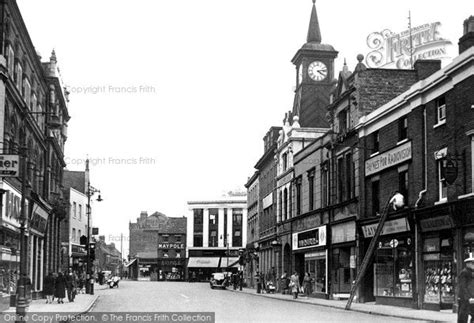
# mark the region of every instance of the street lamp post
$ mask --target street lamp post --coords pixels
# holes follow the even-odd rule
[[[88,183],[86,192],[87,198],[87,230],[88,228],[87,237],[87,248],[86,271],[86,275],[87,279],[86,284],[86,293],[93,295],[94,293],[93,277],[91,267],[90,251],[91,233],[90,223],[91,213],[91,207],[90,202],[91,198],[95,193],[99,193],[97,201],[102,201],[101,195],[99,190],[91,186],[89,181]]]
[[[20,276],[17,283],[16,308],[17,322],[24,322],[24,319],[29,306],[29,294],[31,290],[31,282],[27,274],[27,250],[26,227],[27,214],[26,213],[26,201],[27,187],[26,183],[27,161],[27,149],[22,139],[22,145],[20,148],[21,181],[21,196],[20,227]]]

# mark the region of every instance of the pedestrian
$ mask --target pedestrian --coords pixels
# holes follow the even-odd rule
[[[307,297],[309,297],[312,291],[312,280],[311,276],[309,272],[306,272],[305,276],[303,280],[303,284],[305,293]]]
[[[465,268],[461,272],[458,277],[458,284],[459,288],[458,293],[458,302],[459,306],[458,311],[458,316],[457,323],[464,323],[468,322],[468,316],[474,314],[474,257],[470,255],[470,257],[464,260],[465,264]]]
[[[55,279],[52,272],[50,272],[44,279],[44,286],[43,290],[45,295],[46,295],[47,300],[46,301],[47,305],[49,303],[51,304],[53,301],[53,297],[55,289]]]
[[[285,270],[284,272],[281,276],[280,281],[280,286],[282,294],[284,294],[286,293],[288,289],[287,273]]]
[[[55,291],[54,295],[58,300],[57,299],[58,304],[63,303],[65,302],[63,300],[65,297],[66,281],[64,276],[62,272],[59,272],[55,282]]]
[[[86,273],[82,272],[79,274],[78,285],[79,293],[82,294],[84,293],[85,279],[85,274]]]
[[[256,291],[259,295],[261,292],[261,277],[259,272],[257,271],[255,276],[256,278],[256,283],[257,289]]]
[[[293,275],[291,276],[289,285],[291,289],[292,295],[293,293],[293,298],[296,299],[298,298],[298,295],[300,288],[299,276],[297,272],[295,271]]]
[[[69,271],[65,277],[67,294],[68,300],[70,302],[74,302],[74,297],[75,297],[74,293],[75,285],[76,287],[75,279],[74,277],[71,269],[69,269]]]

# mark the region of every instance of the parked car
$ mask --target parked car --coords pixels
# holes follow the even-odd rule
[[[213,289],[217,287],[225,289],[227,285],[227,278],[225,274],[226,273],[214,273],[211,275],[210,284],[211,289]]]

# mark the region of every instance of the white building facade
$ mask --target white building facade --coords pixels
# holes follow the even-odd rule
[[[239,252],[242,253],[245,247],[247,240],[247,203],[246,196],[233,196],[215,200],[201,201],[192,201],[188,202],[187,226],[187,237],[186,250],[188,261],[187,268],[188,278],[194,277],[200,280],[207,280],[212,272],[236,270],[239,266]]]

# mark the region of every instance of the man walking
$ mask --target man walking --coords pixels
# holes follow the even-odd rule
[[[458,302],[459,306],[458,313],[458,323],[464,323],[468,322],[468,316],[473,314],[474,304],[474,257],[470,256],[469,258],[465,259],[465,267],[459,275],[458,280],[459,291],[458,292]]]

